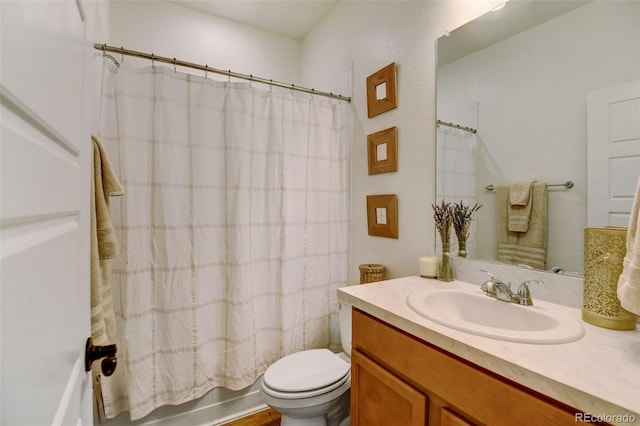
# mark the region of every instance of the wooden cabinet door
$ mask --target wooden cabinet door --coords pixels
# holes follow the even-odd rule
[[[473,426],[473,424],[468,422],[454,413],[445,408],[441,409],[441,421],[440,426]]]
[[[352,364],[351,383],[351,424],[355,426],[421,426],[426,425],[427,397],[358,351],[353,349],[351,360]]]

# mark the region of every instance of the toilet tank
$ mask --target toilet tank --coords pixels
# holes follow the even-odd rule
[[[352,309],[351,305],[344,302],[340,301],[339,316],[340,332],[342,348],[345,353],[350,356],[352,347]]]

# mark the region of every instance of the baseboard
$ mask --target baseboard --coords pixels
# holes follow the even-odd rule
[[[239,413],[226,419],[222,419],[215,425],[228,426],[243,426],[250,425],[254,426],[271,425],[275,422],[280,423],[280,415],[270,408],[265,404],[256,410],[249,410],[243,413]]]

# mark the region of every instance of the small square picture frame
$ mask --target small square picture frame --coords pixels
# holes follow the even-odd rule
[[[398,150],[397,146],[398,140],[398,131],[396,126],[371,134],[367,136],[368,173],[368,175],[372,175],[384,173],[395,172],[398,170]]]
[[[367,77],[366,81],[367,93],[367,97],[368,119],[397,107],[396,62],[392,63],[379,70]]]
[[[372,236],[377,236],[398,239],[398,217],[397,196],[394,194],[387,194],[383,195],[369,195],[366,197],[367,207],[367,212],[368,234]]]

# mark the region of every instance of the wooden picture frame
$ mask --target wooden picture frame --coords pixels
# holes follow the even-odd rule
[[[368,170],[369,175],[379,174],[383,173],[394,172],[398,170],[397,140],[398,136],[397,128],[396,126],[371,134],[367,136]]]
[[[367,89],[367,96],[368,118],[371,118],[397,107],[396,70],[396,64],[394,62],[367,77],[366,83]]]
[[[366,196],[367,206],[368,235],[398,239],[398,218],[397,197],[394,193],[387,195],[370,195]]]

